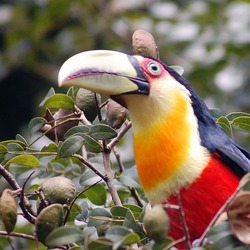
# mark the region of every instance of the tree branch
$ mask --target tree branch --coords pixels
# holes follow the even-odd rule
[[[13,232],[7,233],[9,232],[4,231],[0,231],[0,235],[2,235],[8,237],[10,236],[22,238],[30,240],[34,240],[35,242],[36,238],[32,235],[28,235],[23,233]]]
[[[75,154],[72,156],[78,159],[85,165],[89,168],[96,174],[100,177],[106,182],[106,176],[105,176],[100,172],[88,161],[82,156],[78,154]]]
[[[121,129],[116,138],[115,138],[107,145],[107,149],[112,149],[120,140],[128,130],[132,127],[132,123],[129,121],[130,122],[126,122],[124,123],[125,127],[124,125],[123,129]]]
[[[113,201],[115,205],[122,206],[122,203],[120,199],[114,184],[112,171],[110,161],[110,153],[111,151],[107,149],[107,147],[105,141],[103,142],[104,146],[104,152],[102,153],[104,165],[105,172],[106,178],[106,182],[111,195]]]
[[[185,216],[182,204],[181,197],[179,192],[177,192],[176,195],[178,200],[179,210],[178,210],[179,212],[181,223],[183,227],[184,231],[185,239],[185,244],[186,242],[187,249],[191,249],[190,237],[189,233],[189,229],[186,222],[185,217]]]

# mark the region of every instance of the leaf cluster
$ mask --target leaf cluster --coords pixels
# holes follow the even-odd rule
[[[2,177],[0,181],[4,180],[10,185],[19,204],[20,214],[28,223],[29,229],[28,233],[19,233],[18,225],[12,225],[5,231],[0,231],[0,235],[5,239],[0,243],[4,247],[10,244],[12,249],[16,249],[11,237],[30,240],[29,248],[44,249],[44,245],[49,248],[74,249],[169,249],[179,242],[188,240],[184,238],[174,242],[165,235],[159,240],[149,238],[143,226],[143,218],[145,213],[147,200],[139,183],[133,163],[124,161],[119,152],[119,146],[131,126],[129,119],[125,111],[119,112],[119,107],[115,106],[115,112],[106,109],[107,104],[111,100],[105,100],[101,103],[97,96],[91,96],[92,105],[89,106],[90,100],[78,94],[79,88],[70,88],[66,94],[56,93],[52,88],[48,93],[40,105],[45,116],[32,119],[29,124],[29,130],[33,140],[29,141],[21,135],[17,135],[15,140],[8,140],[0,143],[0,173]],[[244,218],[248,218],[247,210],[238,210],[248,196],[244,188],[249,186],[248,178],[238,189],[218,214],[198,243],[196,249],[215,249],[230,248],[247,249],[248,239],[247,235],[249,228],[247,222]],[[76,187],[76,194],[74,198],[60,203],[46,200],[45,190],[41,188],[43,183],[56,176],[62,176],[71,179]],[[226,116],[215,115],[217,121],[225,130],[231,134],[235,126],[249,132],[249,113],[233,113]],[[231,225],[235,225],[232,230],[228,222],[212,227],[225,210],[228,211],[228,218]],[[137,52],[143,52],[148,47],[141,46],[142,38],[133,44],[133,49]],[[88,120],[86,106],[82,105],[85,101],[95,115],[94,119]],[[43,210],[36,212],[35,202],[39,208],[39,202],[43,202]],[[108,121],[119,119],[119,125],[112,126]],[[236,238],[239,227],[245,237]],[[44,232],[49,224],[48,234],[40,236],[40,232]],[[35,230],[31,231],[30,226],[35,224]],[[155,44],[151,48],[156,49]],[[181,210],[181,206],[175,208]],[[75,104],[80,103],[81,107]],[[47,219],[48,215],[53,216]]]

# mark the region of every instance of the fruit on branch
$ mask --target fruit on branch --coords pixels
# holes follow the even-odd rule
[[[125,121],[127,117],[127,109],[121,105],[111,99],[110,99],[106,107],[107,112],[107,116],[106,117],[108,125],[115,129],[119,129]]]
[[[5,189],[2,194],[1,198],[0,199],[0,217],[4,225],[6,230],[8,233],[12,232],[16,224],[17,218],[17,205],[14,197],[13,196],[12,190],[8,189]]]
[[[91,122],[93,122],[97,115],[97,107],[96,100],[98,104],[99,103],[101,102],[101,97],[99,94],[95,94],[94,92],[81,88],[80,88],[77,93],[76,98],[76,106],[83,111],[87,119]]]
[[[73,199],[76,193],[76,188],[73,182],[69,179],[65,177],[61,176],[57,176],[50,179],[43,183],[39,189],[44,200],[42,202],[40,198],[38,198],[37,203],[37,213],[39,214],[43,208],[47,205],[53,204],[56,203],[65,204],[69,204]]]
[[[63,226],[64,222],[64,210],[62,205],[60,204],[53,204],[43,209],[37,217],[35,223],[35,230],[38,240],[46,245],[46,238],[54,229],[58,227]]]
[[[143,221],[145,230],[147,233],[148,237],[152,239],[157,243],[161,243],[165,240],[168,233],[169,232],[170,224],[169,218],[162,204],[157,204],[149,210],[146,211]]]

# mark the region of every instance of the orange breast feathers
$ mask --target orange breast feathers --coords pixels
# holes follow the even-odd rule
[[[141,132],[134,135],[134,148],[137,167],[139,177],[144,189],[146,192],[152,190],[158,183],[167,182],[183,163],[188,153],[190,145],[189,143],[190,137],[190,128],[183,119],[183,115],[187,112],[185,101],[180,98],[172,113],[168,114],[157,123]]]

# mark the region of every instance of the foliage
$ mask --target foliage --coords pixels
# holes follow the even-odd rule
[[[27,240],[23,243],[26,248],[44,249],[42,242],[49,248],[58,247],[62,249],[80,249],[84,247],[88,249],[134,249],[138,248],[151,249],[167,249],[175,243],[165,236],[156,237],[155,241],[149,239],[143,225],[143,218],[147,201],[140,186],[135,169],[129,162],[121,161],[117,148],[117,144],[131,127],[130,121],[126,119],[120,129],[114,129],[107,124],[107,116],[113,115],[111,109],[108,113],[106,107],[109,100],[96,104],[98,109],[97,117],[92,124],[86,118],[81,110],[74,105],[76,96],[74,93],[79,89],[71,88],[66,95],[56,93],[50,90],[42,103],[44,112],[50,108],[53,119],[48,121],[42,117],[37,117],[31,120],[29,126],[30,133],[35,135],[34,140],[28,143],[24,137],[17,135],[16,140],[1,141],[1,182],[4,178],[14,190],[14,194],[18,199],[22,217],[26,220],[28,229],[33,223],[35,227],[35,234],[30,231],[25,233],[16,226],[11,224],[12,229],[6,232],[0,231],[1,236],[10,235],[5,240],[1,240],[1,247],[5,247],[9,244],[15,249],[14,237],[18,241],[22,239]],[[244,245],[233,236],[229,225],[224,223],[210,230],[205,241],[203,237],[199,243],[200,249],[212,243],[213,249],[221,249],[222,246],[233,247],[239,246],[244,249]],[[249,132],[249,114],[241,113],[234,113],[226,116],[221,116],[216,120],[228,131],[228,124],[230,124],[230,133],[235,125]],[[244,192],[245,199],[236,201],[236,206],[232,205],[232,198],[225,204],[227,208],[230,204],[229,213],[234,224],[238,211],[234,208],[242,205],[249,196],[248,191],[242,188],[249,186],[249,179],[245,179],[237,192]],[[51,130],[54,134],[54,142],[51,142],[39,149],[33,144],[47,136],[51,137]],[[71,179],[73,183],[59,179],[59,183],[51,180],[58,175]],[[62,140],[57,141],[57,134],[60,134],[60,130],[65,131],[65,126],[67,130]],[[245,228],[243,219],[241,229],[241,234],[246,231],[245,236],[250,230]],[[157,221],[157,214],[153,212],[148,220]],[[59,111],[66,108],[71,110],[63,117],[57,115],[65,114]],[[32,204],[35,200],[37,204],[37,213]],[[65,198],[60,201],[60,197],[70,195],[70,199]],[[72,118],[72,114],[81,113],[76,118]],[[60,194],[53,191],[53,183]],[[71,185],[76,185],[77,194],[73,195],[75,188]],[[234,230],[237,236],[238,227],[234,226]],[[77,124],[72,124],[72,119],[77,120]],[[115,114],[120,118],[115,106]],[[239,211],[244,215],[248,211]],[[42,211],[40,205],[43,201]],[[162,215],[158,220],[162,221]],[[164,231],[168,228],[167,224]]]
[[[28,128],[32,139],[18,134],[15,139],[0,142],[0,185],[8,194],[11,187],[18,203],[18,218],[25,220],[24,224],[16,223],[12,216],[2,221],[4,230],[0,231],[0,249],[42,249],[58,247],[62,249],[168,249],[176,243],[166,237],[160,242],[150,239],[144,228],[143,222],[147,201],[139,183],[132,159],[121,158],[131,124],[127,117],[118,120],[124,125],[116,127],[109,122],[110,114],[106,107],[110,101],[104,100],[101,104],[98,98],[94,98],[97,118],[92,122],[76,103],[78,88],[70,88],[66,94],[56,93],[52,87],[40,105],[41,116],[31,119]],[[239,107],[247,112],[235,112],[224,116],[220,110],[210,110],[220,126],[229,134],[234,136],[238,130],[250,132],[248,108],[249,96],[246,83],[249,78],[249,53],[249,41],[241,34],[247,34],[246,19],[237,17],[237,9],[248,9],[249,4],[243,1],[227,1],[222,3],[191,1],[163,1],[150,4],[145,0],[131,6],[124,1],[51,1],[36,1],[10,6],[11,18],[2,22],[1,35],[4,41],[0,57],[1,63],[7,71],[20,65],[53,81],[59,66],[65,58],[79,51],[93,49],[111,49],[128,51],[132,32],[138,28],[144,28],[152,32],[157,39],[159,50],[164,61],[183,65],[188,78],[203,96],[218,93],[217,103],[224,105],[223,109]],[[225,204],[231,224],[224,222],[213,227],[200,240],[193,249],[216,249],[229,248],[246,249],[245,245],[235,238],[240,233],[242,242],[248,242],[249,228],[246,219],[248,211],[237,210],[244,204],[249,196],[249,181],[246,177],[246,182],[242,184],[232,198]],[[65,176],[75,184],[77,193],[72,200],[67,200],[60,204],[48,201],[41,185],[56,176]],[[243,74],[246,75],[230,86],[226,86],[228,99],[222,98],[223,85],[220,76],[226,74],[233,64],[236,68],[230,76]],[[40,230],[41,221],[46,223],[55,218],[54,228]],[[36,213],[42,201],[45,212]],[[224,215],[221,210],[215,219],[218,221]],[[231,24],[239,21],[241,25],[237,29]],[[40,231],[48,231],[48,235],[39,236]],[[46,218],[46,211],[52,212],[52,217]],[[240,99],[235,92],[235,88],[242,94]],[[23,102],[29,101],[22,95]],[[4,214],[9,212],[5,206]]]
[[[207,103],[211,107],[219,107],[226,113],[239,110],[249,113],[249,81],[250,77],[249,66],[249,10],[250,6],[249,1],[244,0],[238,1],[227,0],[223,1],[199,1],[195,0],[179,1],[154,1],[144,0],[134,1],[112,0],[94,0],[90,1],[78,0],[67,1],[45,0],[26,1],[28,0],[8,1],[2,0],[0,6],[0,62],[1,66],[0,77],[1,90],[0,95],[0,107],[9,107],[7,112],[3,110],[0,114],[0,120],[7,121],[0,124],[0,138],[10,139],[14,137],[24,123],[28,123],[31,118],[40,111],[36,109],[38,102],[50,86],[55,83],[58,69],[63,61],[74,54],[87,50],[100,49],[109,49],[131,53],[131,35],[137,29],[144,29],[151,33],[157,39],[157,43],[162,60],[168,64],[174,64],[181,65],[185,70],[185,76]],[[249,147],[249,136],[236,133],[235,138],[245,149]],[[34,74],[39,75],[41,79],[34,78]],[[17,104],[21,109],[22,113],[16,109]],[[16,129],[8,136],[9,131],[14,128]]]

